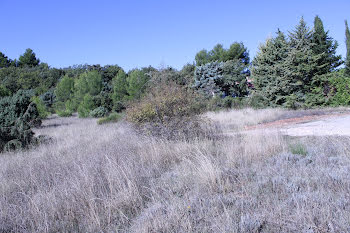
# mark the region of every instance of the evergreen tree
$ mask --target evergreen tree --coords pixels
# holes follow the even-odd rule
[[[25,66],[34,67],[39,65],[40,61],[41,60],[37,59],[35,54],[32,49],[28,48],[25,52],[24,54],[19,57],[19,66]]]
[[[345,75],[350,76],[350,32],[349,27],[347,21],[345,21],[346,31],[345,30],[346,38],[346,47],[347,51],[346,56],[345,71]]]
[[[113,81],[113,92],[112,97],[113,101],[114,109],[118,111],[122,110],[124,107],[124,106],[123,102],[128,94],[127,91],[127,76],[125,72],[121,69],[116,76]]]
[[[259,51],[257,55],[254,59],[252,65],[252,78],[254,81],[254,86],[258,94],[262,96],[273,106],[278,105],[282,105],[285,101],[285,97],[288,93],[288,86],[285,86],[284,75],[284,62],[288,55],[289,49],[289,45],[285,37],[284,33],[278,30],[276,38],[268,39],[266,43],[260,46]]]
[[[55,95],[57,99],[57,101],[61,102],[65,102],[70,99],[72,99],[74,91],[74,82],[73,78],[67,77],[69,76],[64,76],[59,83],[58,83],[55,91]]]
[[[131,71],[127,78],[128,85],[127,86],[127,91],[131,99],[140,98],[147,86],[146,85],[149,79],[149,76],[144,72],[140,70],[136,69],[132,71]]]
[[[322,54],[315,54],[313,50],[314,45],[312,42],[312,32],[307,26],[303,18],[301,18],[300,22],[294,31],[290,33],[290,50],[284,64],[284,77],[282,85],[288,88],[287,93],[288,97],[285,106],[290,107],[301,107],[305,101],[306,94],[310,92],[312,88],[312,84],[314,76],[320,70],[325,66],[321,62],[322,58]]]
[[[0,53],[0,68],[2,68],[9,67],[11,64],[11,60],[1,52]]]
[[[332,39],[324,29],[323,22],[317,15],[314,20],[314,31],[311,38],[312,48],[315,54],[320,56],[320,59],[318,59],[318,65],[319,69],[315,73],[316,75],[320,75],[328,73],[332,71],[341,65],[341,56],[336,55],[336,50],[338,46],[338,43]]]
[[[196,65],[199,66],[203,65],[209,62],[210,62],[209,57],[207,50],[202,50],[198,52],[195,57]]]
[[[342,64],[341,57],[336,55],[336,50],[338,46],[337,42],[332,39],[324,29],[323,23],[320,18],[316,15],[314,22],[314,29],[313,34],[311,39],[312,47],[313,52],[315,57],[317,57],[316,62],[317,62],[316,66],[311,83],[311,88],[310,92],[306,94],[305,102],[306,106],[316,106],[325,105],[327,102],[328,96],[331,90],[330,85],[330,78],[332,77],[331,73],[338,67]]]

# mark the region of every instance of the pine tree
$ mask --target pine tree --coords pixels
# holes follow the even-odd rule
[[[36,58],[36,54],[34,53],[32,49],[28,48],[23,55],[19,57],[19,66],[25,66],[34,67],[40,64],[40,60]]]
[[[311,39],[312,48],[314,55],[317,59],[315,60],[316,64],[311,83],[311,87],[310,91],[306,95],[305,102],[306,106],[321,105],[325,105],[327,101],[328,95],[330,91],[330,77],[333,77],[329,74],[342,64],[341,56],[336,55],[336,50],[338,46],[337,42],[332,39],[324,29],[323,23],[317,15],[314,20],[314,26],[313,33]]]
[[[345,35],[346,33],[346,45],[347,51],[346,56],[345,71],[345,75],[350,76],[350,32],[349,27],[347,21],[345,21],[346,30]]]
[[[278,105],[282,105],[285,101],[285,97],[288,91],[288,87],[283,85],[284,71],[284,64],[285,60],[288,55],[289,47],[288,43],[286,40],[284,33],[278,30],[276,38],[268,39],[266,43],[260,46],[259,51],[256,57],[254,58],[252,66],[252,78],[254,81],[254,86],[258,94],[262,96],[273,106]]]
[[[311,41],[313,46],[312,48],[315,54],[321,56],[318,62],[319,70],[317,70],[315,74],[320,75],[328,73],[332,71],[341,65],[341,56],[336,55],[336,50],[338,46],[338,43],[332,39],[324,29],[323,22],[317,15],[314,20],[314,31],[312,35]]]
[[[290,50],[284,64],[284,76],[285,74],[284,82],[282,85],[288,88],[288,96],[291,98],[287,98],[287,102],[284,106],[291,107],[301,107],[305,101],[306,93],[310,93],[314,76],[324,65],[320,61],[322,57],[321,54],[315,54],[313,50],[314,45],[312,42],[312,32],[307,26],[303,18],[302,17],[299,24],[294,31],[289,34],[290,42]]]
[[[1,52],[0,53],[0,68],[2,68],[9,67],[11,64],[11,59],[10,61],[6,55]]]

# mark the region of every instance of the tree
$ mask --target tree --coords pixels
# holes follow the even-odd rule
[[[323,22],[317,15],[314,20],[314,30],[311,38],[312,46],[313,51],[315,56],[319,56],[321,57],[317,60],[319,69],[315,71],[315,75],[322,75],[333,71],[342,64],[340,55],[336,55],[336,50],[338,46],[338,43],[332,39],[324,29]]]
[[[78,113],[79,117],[80,117],[84,118],[89,116],[89,113],[97,106],[94,103],[92,96],[90,94],[86,94],[83,98],[83,100],[80,104],[78,108]]]
[[[223,61],[225,58],[225,51],[226,53],[225,49],[224,49],[222,44],[217,44],[209,53],[210,61]]]
[[[223,81],[221,89],[225,94],[225,96],[242,97],[247,95],[248,93],[247,84],[247,80],[246,78],[248,74],[246,67],[240,60],[232,60],[225,62],[223,68]]]
[[[204,50],[199,51],[196,55],[195,57],[196,65],[199,66],[203,65],[209,62],[210,62],[209,55],[207,51],[207,50],[202,49]]]
[[[40,61],[41,60],[37,59],[35,54],[32,49],[28,48],[29,49],[26,49],[25,53],[19,57],[19,66],[25,66],[34,67],[39,65]]]
[[[336,68],[342,64],[341,56],[336,55],[336,50],[338,46],[337,42],[332,39],[324,29],[323,23],[317,15],[314,20],[314,28],[313,33],[311,39],[311,44],[313,52],[313,56],[317,59],[313,60],[316,61],[315,68],[311,82],[311,87],[310,91],[306,94],[305,103],[307,107],[314,106],[318,106],[327,104],[328,96],[331,90],[330,85],[330,80],[332,77],[331,72],[334,72]]]
[[[78,79],[76,79],[76,81],[74,85],[75,93],[74,93],[77,103],[79,103],[84,100],[83,99],[86,94],[90,94],[92,97],[96,96],[101,92],[102,86],[102,79],[100,74],[95,70],[87,72],[86,72],[80,75]]]
[[[2,68],[9,67],[11,64],[11,60],[1,52],[0,53],[0,68]]]
[[[230,47],[229,49],[224,49],[222,44],[217,44],[213,49],[208,52],[206,50],[202,50],[196,54],[195,59],[197,67],[198,66],[200,66],[210,62],[214,62],[216,61],[220,62],[224,62],[232,60],[239,60],[246,65],[250,64],[249,63],[249,55],[248,51],[246,47],[244,47],[243,43],[234,42]]]
[[[288,92],[288,86],[283,86],[284,80],[284,63],[288,55],[289,49],[289,45],[285,37],[284,33],[278,30],[276,38],[269,39],[263,44],[260,46],[259,51],[253,61],[252,66],[252,78],[254,81],[254,86],[258,94],[264,98],[273,106],[278,105],[282,105],[285,101],[285,97]]]
[[[136,69],[132,71],[131,71],[127,78],[128,85],[127,86],[127,91],[131,99],[140,98],[147,86],[146,85],[149,80],[150,79],[148,75],[147,75],[143,72],[140,70]]]
[[[114,108],[115,110],[119,111],[123,109],[124,107],[124,102],[128,94],[127,89],[127,84],[128,86],[127,80],[127,76],[125,72],[121,69],[116,76],[113,81],[113,92],[112,97]]]
[[[226,51],[224,56],[225,56],[223,61],[226,61],[239,59],[243,64],[248,65],[250,60],[248,51],[246,47],[241,43],[236,42],[232,44],[231,44],[229,49]]]
[[[322,57],[320,54],[315,54],[313,49],[314,45],[312,42],[312,32],[307,26],[303,18],[302,17],[299,23],[294,31],[290,33],[289,37],[290,39],[290,50],[284,64],[284,78],[281,84],[288,89],[286,90],[288,96],[293,95],[293,98],[287,98],[286,106],[301,107],[305,101],[306,95],[308,93],[312,90],[313,79],[315,74],[325,65],[320,61]]]
[[[345,21],[346,31],[345,30],[346,38],[346,47],[347,51],[346,55],[345,72],[346,75],[349,76],[350,76],[350,32],[349,27],[347,21]]]
[[[63,77],[57,85],[55,92],[55,94],[57,101],[64,102],[73,98],[74,90],[74,80],[66,75],[66,76]]]
[[[4,150],[10,150],[15,149],[26,148],[30,143],[34,142],[34,133],[31,129],[31,127],[40,126],[41,122],[37,108],[35,103],[31,103],[32,92],[20,90],[14,95],[10,97],[4,97],[0,99],[0,152]]]

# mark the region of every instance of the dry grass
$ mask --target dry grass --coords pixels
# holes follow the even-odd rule
[[[326,108],[322,109],[300,110],[289,110],[277,108],[265,109],[260,109],[256,110],[249,108],[242,109],[238,110],[225,110],[217,112],[209,112],[203,115],[214,121],[219,122],[224,128],[234,130],[240,130],[247,126],[255,125],[279,120],[295,118],[299,117],[310,116],[325,115],[349,112],[350,108],[340,107],[338,108]]]
[[[0,232],[347,232],[350,215],[349,195],[350,191],[350,143],[348,138],[327,137],[292,139],[283,137],[276,132],[239,133],[232,137],[213,140],[169,141],[139,136],[127,123],[97,125],[95,120],[71,118],[54,118],[43,123],[48,127],[37,130],[37,134],[44,133],[56,138],[52,144],[44,145],[31,151],[3,154],[0,157]],[[248,114],[252,114],[246,122],[252,122],[255,116],[266,115],[258,121],[269,119],[268,114],[274,114],[273,110],[259,111],[248,110]],[[297,143],[306,148],[306,156],[290,153],[290,145]]]

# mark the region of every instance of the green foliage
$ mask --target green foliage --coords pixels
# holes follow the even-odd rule
[[[272,39],[268,39],[265,43],[260,46],[259,51],[253,61],[251,70],[252,72],[252,78],[254,81],[254,86],[256,90],[256,94],[269,102],[269,104],[273,106],[277,105],[281,105],[285,102],[285,98],[283,97],[287,95],[288,89],[284,85],[285,80],[284,79],[285,74],[284,63],[289,51],[289,47],[284,34],[279,30],[276,37]]]
[[[346,74],[349,78],[350,76],[350,32],[349,27],[347,21],[345,21],[345,25],[346,29],[345,33],[346,37],[346,52],[347,50],[346,54],[345,71],[345,76]]]
[[[108,116],[103,118],[99,119],[97,123],[100,125],[103,124],[110,123],[114,123],[119,121],[123,118],[123,114],[119,113],[114,113],[116,112],[109,114]]]
[[[223,77],[223,69],[224,63],[222,62],[213,62],[211,63],[205,63],[207,64],[201,66],[197,66],[195,72],[195,79],[194,88],[198,90],[208,97],[213,97],[217,95],[220,95],[222,91],[219,85],[224,81],[222,81]]]
[[[194,78],[195,78],[194,88],[198,90],[203,93],[207,97],[213,97],[217,95],[233,96],[237,97],[241,97],[247,95],[248,91],[246,78],[247,74],[246,70],[246,66],[238,60],[233,61],[208,63],[202,66],[196,67]]]
[[[36,104],[31,102],[31,99],[33,95],[30,91],[19,91],[11,97],[2,97],[0,100],[0,151],[14,149],[25,148],[31,143],[35,140],[31,127],[38,126],[42,123],[37,109]]]
[[[40,97],[35,96],[33,97],[32,97],[31,101],[36,104],[37,109],[40,117],[41,119],[48,118],[46,117],[50,114],[49,113],[46,108],[43,101],[39,98]]]
[[[261,46],[259,51],[253,62],[252,69],[252,77],[257,93],[266,99],[270,106],[282,106],[293,109],[303,107],[307,107],[327,105],[331,89],[330,82],[331,74],[338,66],[342,64],[341,57],[336,55],[337,42],[328,36],[328,32],[325,32],[321,19],[316,15],[314,25],[314,30],[312,31],[307,27],[305,22],[302,18],[294,31],[290,33],[288,42],[282,32],[278,31],[277,37],[267,40],[265,44]]]
[[[1,52],[0,53],[0,68],[2,68],[9,67],[11,64],[11,60]]]
[[[62,102],[72,99],[74,92],[74,80],[66,75],[66,76],[63,77],[57,85],[55,92],[55,94],[57,101]]]
[[[86,94],[89,94],[90,96],[94,96],[98,95],[101,91],[102,87],[102,82],[101,75],[96,71],[92,71],[81,74],[79,77],[76,81],[74,85],[75,92],[75,97],[78,102],[81,102]]]
[[[57,69],[53,68],[49,68],[47,64],[43,63],[39,65],[34,67],[25,66],[23,67],[15,67],[11,66],[6,68],[0,68],[0,85],[2,85],[12,92],[10,93],[16,93],[19,89],[30,90],[34,90],[36,95],[40,95],[55,87],[58,81],[62,75],[62,70]]]
[[[19,66],[25,66],[34,67],[39,65],[40,61],[41,60],[37,59],[35,54],[32,49],[28,48],[29,49],[26,49],[25,53],[19,57]]]
[[[58,116],[63,117],[68,117],[72,116],[72,112],[68,110],[57,110],[56,112]]]
[[[56,100],[56,97],[54,89],[51,89],[49,90],[40,96],[40,98],[43,102],[47,109],[51,111],[54,104]]]
[[[127,84],[128,82],[127,89],[126,87],[130,99],[136,99],[140,98],[146,89],[147,85],[147,83],[150,79],[149,75],[148,75],[144,72],[141,70],[136,69],[132,71],[131,71],[127,78]]]
[[[195,58],[196,64],[197,66],[201,66],[208,63],[215,62],[224,62],[232,60],[238,60],[244,64],[246,65],[249,64],[249,56],[247,48],[241,43],[236,42],[232,44],[231,45],[229,49],[224,49],[222,44],[217,44],[212,50],[208,52],[207,50],[202,50],[196,54]]]
[[[10,90],[9,90],[5,87],[2,85],[0,85],[0,97],[10,96],[11,94]]]
[[[78,113],[79,117],[83,118],[88,117],[91,110],[92,110],[96,107],[93,100],[92,96],[90,94],[86,94],[83,99],[83,100],[80,104],[78,108]]]
[[[128,84],[127,81],[127,77],[126,73],[122,70],[120,70],[117,75],[113,80],[113,91],[112,98],[113,102],[114,110],[119,112],[120,111],[125,108],[124,105],[128,95],[127,88]]]
[[[345,75],[344,69],[342,70],[334,73],[333,77],[330,80],[331,85],[333,88],[331,95],[332,93],[332,95],[330,99],[330,104],[333,106],[350,105],[350,77]]]
[[[108,113],[108,111],[105,107],[101,106],[99,107],[98,107],[91,111],[89,114],[90,117],[97,118],[105,117]]]
[[[253,92],[250,96],[246,97],[243,102],[243,106],[252,107],[250,108],[258,109],[265,108],[270,105],[268,101],[264,96],[257,92]]]
[[[298,143],[296,144],[291,144],[289,147],[290,150],[292,154],[300,155],[305,156],[306,156],[308,152],[307,151],[307,150],[303,144]]]

